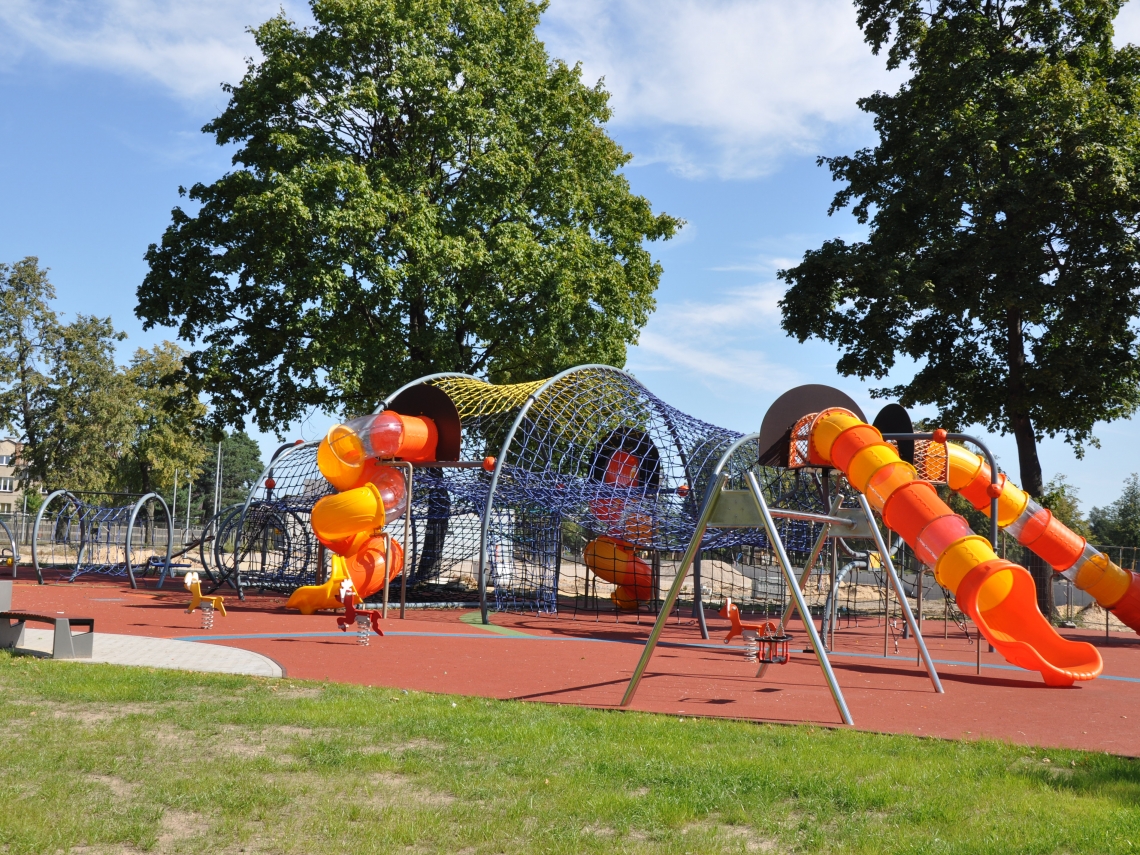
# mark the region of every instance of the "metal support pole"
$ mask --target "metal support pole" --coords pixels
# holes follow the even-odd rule
[[[897,594],[904,617],[913,634],[921,656],[936,691],[940,694],[944,691],[934,665],[904,593],[900,581],[878,525],[875,521],[871,507],[865,495],[860,494],[859,499],[873,534],[875,544],[883,559],[883,565]]]
[[[753,472],[749,471],[746,476],[752,494],[762,518],[768,538],[775,552],[797,607],[803,617],[812,647],[823,671],[834,701],[844,723],[853,726],[853,721],[833,671],[825,649],[812,620],[801,590],[795,579],[793,571],[758,482]]]
[[[412,507],[414,480],[414,465],[409,462],[403,462],[400,467],[405,469],[406,477],[406,505],[404,517],[404,539],[403,543],[404,557],[404,565],[401,575],[400,604],[400,619],[405,620],[407,580],[410,563],[410,541],[412,518]]]
[[[641,657],[628,685],[620,705],[627,707],[632,700],[670,614],[675,604],[688,571],[700,547],[708,522],[727,477],[727,473],[721,472],[710,482],[692,537],[679,565],[672,585],[663,603]]]
[[[801,591],[809,581],[811,572],[823,549],[827,542],[830,531],[830,524],[825,523],[815,543],[802,572],[799,587]],[[788,603],[782,616],[778,628],[778,633],[783,634],[792,614],[796,607],[796,602],[793,600]],[[830,515],[834,516],[839,510],[844,500],[843,494],[837,494],[832,501]],[[763,678],[769,666],[768,663],[762,663],[757,671],[756,678]],[[811,617],[810,612],[802,612],[801,616],[806,624],[811,623]],[[774,552],[774,547],[771,543],[771,534],[770,539],[770,544]]]
[[[388,563],[391,559],[392,553],[392,538],[386,531],[382,536],[384,540],[385,550],[385,576],[387,577],[388,573]],[[389,597],[390,579],[385,577],[385,583],[383,587],[382,606],[382,619],[386,620],[389,601]]]
[[[693,577],[694,599],[692,613],[698,624],[703,640],[709,640],[709,635],[705,620],[703,598],[701,587],[701,564],[700,551],[698,551],[693,563]]]

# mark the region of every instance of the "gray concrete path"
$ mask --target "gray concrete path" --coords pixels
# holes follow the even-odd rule
[[[238,674],[266,677],[284,677],[283,669],[270,658],[254,652],[234,647],[169,639],[102,633],[95,633],[92,658],[71,661],[176,669],[193,671]],[[52,646],[52,630],[27,628],[24,633],[24,642],[16,651],[50,654]]]

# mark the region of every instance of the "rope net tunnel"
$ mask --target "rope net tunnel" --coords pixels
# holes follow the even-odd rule
[[[745,472],[758,472],[771,506],[816,513],[824,511],[822,485],[815,473],[760,465],[757,443],[737,444],[742,435],[689,416],[657,398],[628,373],[606,366],[583,366],[546,381],[497,386],[465,375],[436,375],[408,385],[384,402],[387,409],[404,414],[429,399],[444,399],[457,417],[454,438],[440,420],[440,462],[415,465],[403,575],[390,580],[389,599],[398,599],[397,586],[405,585],[408,602],[478,603],[479,568],[485,550],[488,602],[496,609],[552,613],[560,609],[611,613],[655,610],[674,577],[678,560],[693,534],[701,503],[717,465],[722,465],[731,485],[743,490]],[[318,468],[318,442],[291,447],[273,462],[249,497],[234,545],[239,584],[286,591],[325,579],[318,543],[308,523],[317,501],[336,492]],[[699,585],[706,601],[730,597],[744,608],[778,608],[786,596],[765,535],[759,529],[711,529],[704,534]],[[780,534],[792,556],[806,556],[819,530],[815,523],[782,520]],[[386,532],[399,541],[405,541],[403,516],[389,512]],[[494,458],[493,468],[463,464]]]
[[[35,571],[42,581],[45,568],[69,572],[69,582],[86,573],[128,578],[134,588],[139,578],[152,574],[158,576],[160,586],[170,569],[173,535],[170,512],[164,500],[154,492],[145,495],[59,491],[48,494],[36,515],[32,535],[32,557]]]

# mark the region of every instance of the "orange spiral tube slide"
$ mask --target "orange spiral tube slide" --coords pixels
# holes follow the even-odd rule
[[[998,524],[1020,543],[1042,558],[1077,587],[1093,596],[1099,605],[1109,610],[1132,629],[1140,632],[1140,574],[1121,568],[1075,533],[1004,476],[999,474]],[[991,483],[990,469],[984,459],[964,447],[947,443],[949,486],[965,498],[978,510],[989,516],[991,510],[988,489]]]
[[[636,608],[639,602],[651,599],[653,594],[652,569],[643,559],[637,557],[633,546],[607,536],[601,536],[588,543],[584,550],[584,559],[588,568],[601,579],[616,586],[610,597],[619,609],[628,610]]]
[[[808,460],[815,465],[834,466],[842,471],[853,488],[865,494],[889,528],[897,533],[914,551],[919,560],[932,567],[939,583],[955,594],[959,607],[974,620],[981,633],[1010,663],[1026,669],[1039,671],[1048,686],[1067,686],[1081,680],[1092,680],[1102,672],[1103,664],[1098,651],[1091,644],[1066,640],[1058,634],[1038,610],[1032,578],[1024,568],[996,556],[988,540],[975,534],[964,518],[952,512],[930,484],[920,479],[912,466],[900,459],[894,447],[883,440],[880,432],[847,410],[833,407],[818,414],[811,425]]]

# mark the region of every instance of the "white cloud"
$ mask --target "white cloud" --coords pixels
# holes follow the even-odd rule
[[[306,4],[276,0],[53,0],[5,0],[0,5],[0,34],[11,50],[32,48],[43,52],[57,62],[108,70],[156,81],[181,99],[195,101],[218,94],[221,82],[238,82],[245,70],[245,58],[255,53],[255,44],[245,28],[265,22],[284,6],[288,13],[307,21]]]
[[[701,175],[711,171],[723,177],[748,177],[773,170],[782,156],[791,152],[816,152],[821,140],[829,134],[869,128],[869,123],[856,107],[857,98],[898,84],[885,70],[883,58],[872,56],[858,29],[851,0],[603,0],[553,0],[541,31],[551,53],[570,62],[581,60],[587,81],[603,77],[612,97],[615,126],[652,131],[652,143],[645,160],[666,161],[682,174]]]
[[[759,333],[770,332],[783,337],[778,330],[780,316],[778,304],[784,290],[776,283],[764,283],[726,292],[722,297],[663,305],[652,317],[641,335],[639,344],[630,351],[629,365],[637,373],[681,371],[703,385],[727,380],[735,387],[765,392],[781,392],[804,381],[797,369],[778,364],[754,346]]]

